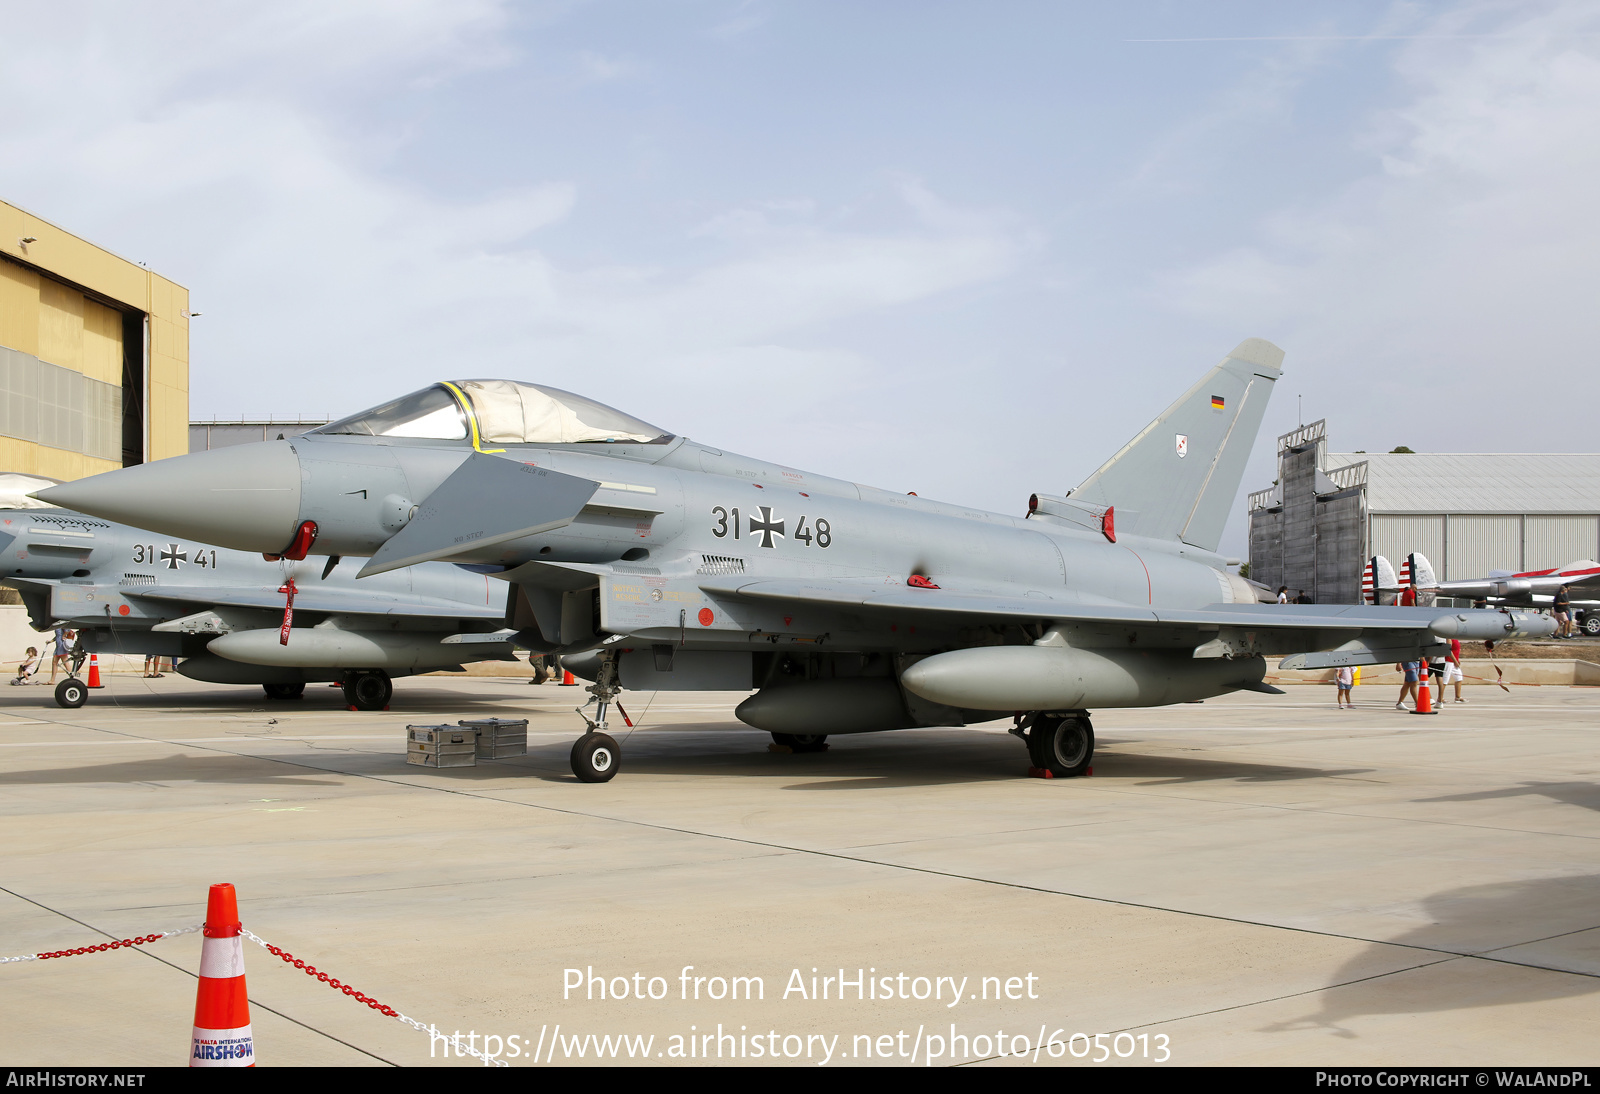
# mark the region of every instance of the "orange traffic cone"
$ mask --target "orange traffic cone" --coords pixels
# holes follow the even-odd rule
[[[1424,662],[1417,692],[1417,705],[1411,714],[1428,715],[1438,714],[1433,705],[1431,695],[1431,685],[1426,664]]]
[[[573,674],[569,671],[563,670],[563,678],[560,686],[576,686],[577,682]]]
[[[97,654],[91,652],[90,657],[87,687],[93,689],[99,689],[104,687],[101,678],[97,658]]]
[[[210,887],[202,950],[190,1062],[190,1067],[254,1067],[255,1061],[242,956],[242,939],[234,885],[221,882]]]

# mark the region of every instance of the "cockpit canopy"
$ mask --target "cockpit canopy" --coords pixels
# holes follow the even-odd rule
[[[666,443],[674,438],[656,427],[595,401],[553,387],[508,380],[464,380],[440,383],[315,430],[315,434],[352,434],[382,437],[469,441],[488,444]]]

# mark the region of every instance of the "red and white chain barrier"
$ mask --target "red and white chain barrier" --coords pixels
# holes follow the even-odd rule
[[[432,1038],[443,1036],[434,1026],[424,1024],[368,996],[278,947],[271,945],[247,929],[240,928],[240,934],[274,955],[347,996]],[[0,964],[45,960],[114,950],[142,945],[162,939],[199,932],[203,928],[200,923],[185,928],[72,949],[6,957],[0,957]],[[458,1055],[469,1055],[482,1061],[485,1066],[509,1066],[506,1061],[488,1055],[469,1046],[460,1045],[458,1039],[449,1039]]]
[[[164,938],[195,933],[202,929],[202,925],[198,924],[181,929],[72,949],[6,957],[0,957],[0,964],[52,959],[113,950],[150,943]]]
[[[442,1036],[432,1025],[425,1025],[370,997],[276,946],[270,944],[247,929],[241,928],[240,934],[289,964],[359,1002],[418,1031],[433,1037]],[[460,1046],[457,1038],[453,1043],[459,1054],[470,1055],[482,1061],[485,1066],[509,1066],[505,1061],[488,1055],[468,1046]]]

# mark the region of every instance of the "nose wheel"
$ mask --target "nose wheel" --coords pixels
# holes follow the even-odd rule
[[[571,751],[570,759],[572,770],[580,781],[590,783],[607,782],[614,776],[620,764],[620,749],[615,740],[606,733],[589,731],[576,741]]]
[[[59,706],[70,709],[83,706],[88,697],[87,693],[88,689],[84,682],[73,676],[69,676],[55,687],[54,697]]]
[[[597,702],[596,715],[591,721],[580,707],[577,711],[587,724],[589,730],[575,742],[570,755],[571,770],[581,783],[605,783],[615,776],[620,767],[621,753],[618,743],[607,732],[607,712],[621,690],[616,662],[617,654],[609,650],[602,653],[595,683],[586,689]]]

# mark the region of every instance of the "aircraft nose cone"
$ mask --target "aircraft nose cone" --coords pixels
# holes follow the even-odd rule
[[[50,487],[32,495],[51,504],[168,535],[239,550],[267,552],[282,551],[294,537],[300,505],[301,481],[299,459],[287,441],[266,441],[177,456]]]

